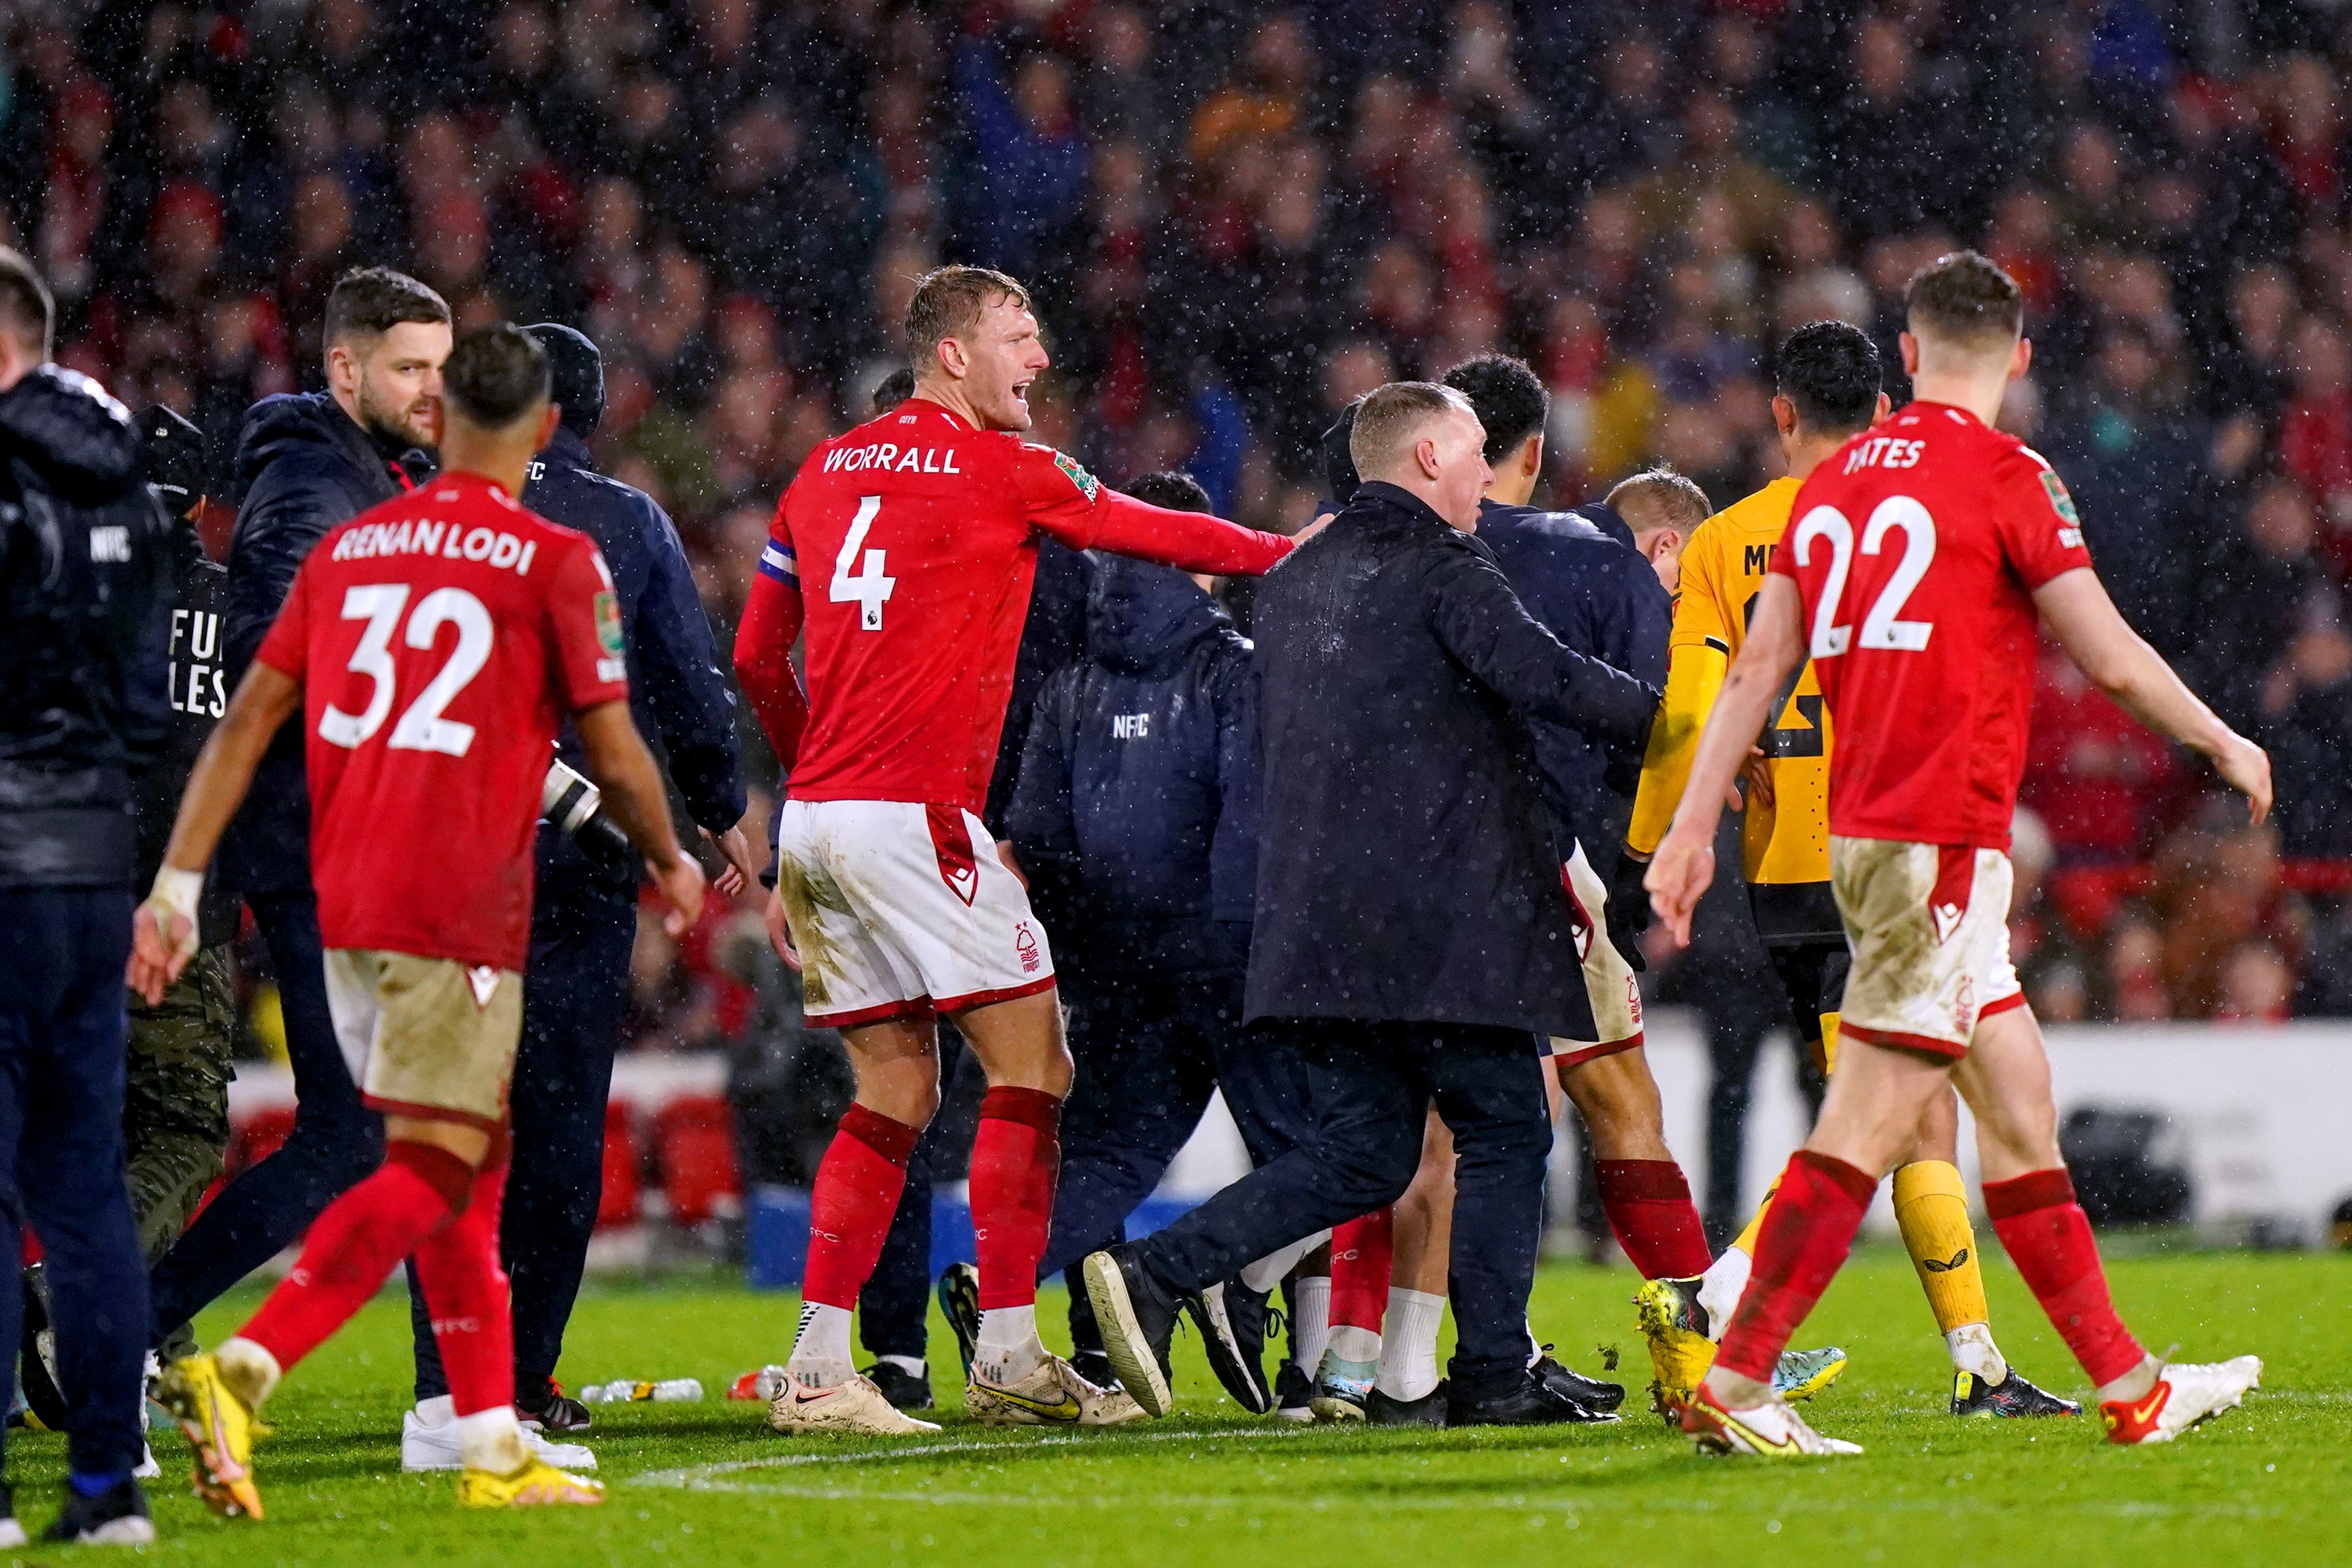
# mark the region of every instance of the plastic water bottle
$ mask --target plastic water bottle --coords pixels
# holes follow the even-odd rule
[[[770,1364],[760,1368],[741,1374],[730,1387],[728,1396],[730,1400],[756,1400],[763,1402],[772,1401],[784,1387],[789,1375],[785,1367],[775,1364]]]
[[[644,1402],[699,1402],[704,1396],[704,1390],[698,1379],[683,1378],[656,1381],[621,1379],[583,1389],[579,1397],[586,1404]]]

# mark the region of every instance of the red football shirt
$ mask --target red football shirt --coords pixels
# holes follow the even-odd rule
[[[2038,453],[1954,406],[1915,402],[1886,423],[1856,436],[1806,479],[1769,570],[1793,579],[1801,594],[1808,649],[1838,733],[1829,783],[1829,828],[1836,835],[2007,850],[2032,717],[2037,615],[2031,593],[2063,572],[2091,566],[2074,505],[2060,479]]]
[[[745,633],[777,645],[746,651],[788,685],[776,664],[804,623],[808,711],[803,733],[788,695],[748,691],[790,769],[793,800],[882,800],[982,809],[990,779],[1034,578],[1037,536],[1045,533],[1078,549],[1099,547],[1210,573],[1262,573],[1289,551],[1289,540],[1197,514],[1152,507],[1104,486],[1071,458],[1009,433],[981,431],[938,404],[918,398],[814,450],[779,504],[754,596],[786,591],[793,603],[774,622],[746,613]]]
[[[257,657],[303,685],[312,869],[325,946],[381,949],[520,971],[529,948],[535,826],[561,716],[627,697],[621,623],[609,572],[592,540],[527,511],[494,482],[450,472],[331,531],[311,549]]]

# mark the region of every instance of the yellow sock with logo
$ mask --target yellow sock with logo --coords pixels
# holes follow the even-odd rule
[[[1820,1014],[1822,1070],[1825,1075],[1834,1070],[1840,1035],[1841,1015],[1836,1010]]]
[[[1963,1326],[1988,1322],[1989,1312],[1976,1242],[1969,1216],[1964,1186],[1958,1167],[1945,1161],[1930,1160],[1906,1164],[1895,1171],[1893,1198],[1897,1223],[1940,1331],[1948,1334]]]

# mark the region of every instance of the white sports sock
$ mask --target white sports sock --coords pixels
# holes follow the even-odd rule
[[[1526,1326],[1528,1347],[1526,1354],[1526,1365],[1531,1371],[1545,1354],[1543,1345],[1537,1340],[1530,1322]]]
[[[921,1377],[927,1375],[927,1363],[923,1358],[889,1354],[883,1354],[877,1357],[877,1363],[891,1365],[913,1376]]]
[[[1737,1248],[1727,1248],[1702,1277],[1698,1293],[1699,1303],[1707,1315],[1709,1338],[1719,1343],[1744,1291],[1752,1268],[1752,1258]]]
[[[1381,1354],[1382,1338],[1378,1332],[1354,1325],[1340,1325],[1328,1328],[1326,1347],[1326,1357],[1363,1365],[1377,1364]]]
[[[1426,1396],[1440,1382],[1435,1353],[1447,1299],[1443,1295],[1391,1286],[1376,1386],[1392,1398],[1410,1401]]]
[[[1016,1383],[1043,1364],[1046,1354],[1037,1334],[1034,1303],[1021,1307],[983,1310],[974,1352],[974,1373],[1000,1385]]]
[[[2096,1387],[2094,1397],[2102,1404],[2120,1399],[2137,1400],[2148,1393],[2162,1372],[2162,1364],[2156,1356],[2149,1354],[2122,1377]]]
[[[1330,1336],[1329,1313],[1331,1285],[1328,1275],[1301,1276],[1294,1282],[1292,1337],[1293,1354],[1296,1364],[1311,1376],[1320,1363]]]
[[[1995,1386],[2007,1379],[2008,1366],[1992,1336],[1988,1322],[1962,1324],[1945,1334],[1955,1371],[1970,1373]]]
[[[456,1416],[462,1463],[467,1468],[503,1476],[510,1476],[530,1461],[531,1456],[524,1445],[518,1419],[511,1406],[502,1406],[467,1415]]]
[[[246,1401],[250,1408],[257,1409],[276,1386],[283,1372],[275,1355],[260,1344],[239,1336],[232,1336],[218,1347],[214,1354],[224,1379],[236,1393]]]
[[[414,1412],[419,1425],[425,1427],[437,1427],[446,1426],[457,1419],[453,1396],[446,1395],[418,1400]]]
[[[1247,1265],[1240,1271],[1240,1279],[1246,1288],[1257,1294],[1270,1293],[1307,1254],[1328,1240],[1330,1233],[1326,1228],[1300,1239]]]
[[[814,1303],[805,1303],[802,1310],[798,1333],[787,1365],[793,1380],[812,1390],[836,1387],[855,1375],[851,1347],[851,1310]]]

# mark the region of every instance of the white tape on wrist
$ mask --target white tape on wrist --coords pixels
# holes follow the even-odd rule
[[[198,909],[204,884],[204,873],[165,866],[159,868],[148,902],[164,915],[183,915],[189,925],[184,937],[172,944],[182,951],[193,951],[197,943]],[[170,943],[173,936],[168,921],[158,916],[159,932]]]

